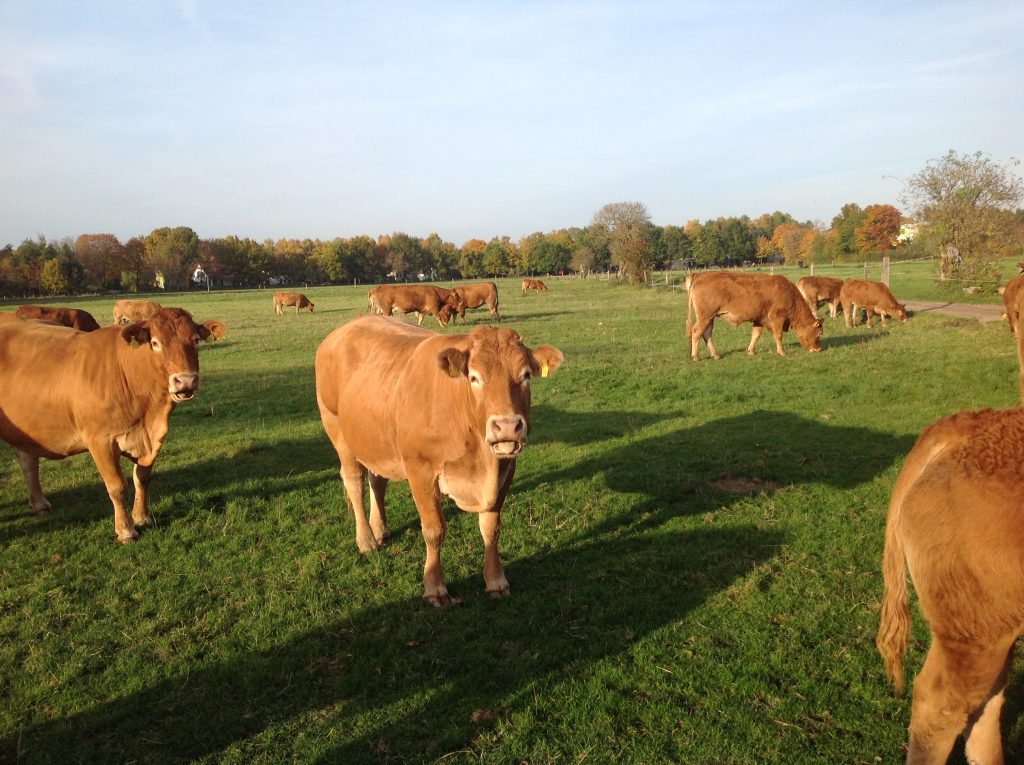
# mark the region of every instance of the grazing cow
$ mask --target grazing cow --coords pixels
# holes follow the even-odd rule
[[[1006,314],[1011,332],[1016,335],[1019,322],[1021,307],[1021,299],[1024,298],[1024,274],[1019,274],[1010,280],[1005,286],[1002,291],[1002,298],[1006,310]]]
[[[496,284],[492,282],[478,283],[454,287],[452,291],[460,302],[456,309],[460,317],[464,319],[466,308],[474,309],[486,305],[493,319],[500,320],[498,305],[498,293]]]
[[[388,284],[379,286],[369,291],[368,298],[370,310],[390,317],[396,309],[406,314],[415,312],[417,316],[417,326],[421,326],[424,315],[434,316],[442,327],[448,324],[452,310],[456,307],[458,298],[453,297],[452,291],[432,285],[396,285]]]
[[[533,279],[527,278],[522,280],[522,294],[525,295],[530,289],[538,292],[549,291],[544,282],[538,279]]]
[[[21,305],[14,314],[21,319],[34,319],[48,321],[81,331],[90,332],[100,328],[98,323],[92,315],[83,309],[29,305]]]
[[[889,288],[882,283],[856,279],[846,279],[843,284],[839,299],[843,306],[846,327],[852,327],[856,324],[859,306],[865,309],[867,327],[872,328],[872,313],[880,314],[883,325],[887,323],[889,315],[903,322],[907,321],[906,305],[898,303]]]
[[[114,525],[119,542],[131,542],[139,536],[134,526],[149,523],[148,490],[152,467],[167,434],[170,414],[176,404],[194,398],[199,381],[197,340],[222,337],[227,327],[215,320],[196,325],[188,311],[179,308],[163,308],[146,321],[84,333],[46,323],[25,321],[0,314],[0,439],[14,447],[28,488],[30,505],[37,514],[52,509],[39,483],[39,458],[58,459],[89,451],[103,480],[114,509]],[[126,488],[119,457],[126,456],[134,463],[135,498],[130,517],[126,509]]]
[[[714,319],[720,315],[734,327],[746,322],[752,322],[752,334],[747,353],[752,355],[763,328],[767,327],[775,338],[777,354],[786,356],[782,343],[783,331],[794,330],[801,345],[810,352],[819,352],[823,321],[814,316],[797,288],[785,276],[734,272],[711,271],[693,275],[687,279],[688,291],[687,335],[692,359],[697,360],[699,356],[699,343],[702,336],[714,360],[720,358],[712,341]]]
[[[840,292],[844,282],[840,279],[821,276],[808,276],[799,278],[796,284],[797,288],[808,304],[812,313],[816,315],[821,302],[828,302],[830,318],[837,318]]]
[[[365,316],[334,330],[318,348],[315,361],[317,400],[324,428],[339,455],[341,477],[355,518],[357,547],[363,552],[373,551],[390,539],[383,498],[389,480],[407,480],[419,514],[425,545],[424,598],[434,606],[450,602],[439,554],[447,526],[441,507],[442,494],[450,496],[463,511],[478,513],[484,544],[484,576],[486,592],[498,596],[510,594],[498,551],[501,509],[515,472],[516,459],[526,444],[529,428],[531,378],[555,372],[564,360],[561,352],[548,345],[527,349],[518,334],[508,328],[478,327],[468,334],[442,335],[386,317]],[[369,523],[364,508],[364,478],[368,471],[371,492]]]
[[[312,314],[314,309],[314,305],[304,294],[295,292],[275,292],[273,295],[273,304],[276,315],[283,315],[283,308],[286,307],[294,306],[296,314],[302,309],[307,309]]]
[[[116,301],[113,311],[114,324],[122,324],[130,322],[148,321],[162,307],[158,302],[146,300],[137,300],[124,299]]]
[[[910,632],[911,615],[908,606],[907,568],[931,633],[931,646],[913,689],[908,763],[945,763],[958,735],[965,737],[967,761],[974,763],[1003,763],[999,718],[1015,642],[1024,629],[1024,445],[1024,409],[1000,411],[963,412],[939,420],[926,428],[910,453],[896,482],[889,507],[883,561],[884,593],[877,642],[887,673],[899,693],[904,689],[903,662]]]

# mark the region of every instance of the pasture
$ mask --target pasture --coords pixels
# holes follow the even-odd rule
[[[663,287],[639,290],[598,280],[546,279],[550,293],[521,295],[519,280],[499,280],[503,320],[532,346],[549,342],[565,352],[565,367],[533,385],[532,434],[505,507],[501,545],[512,597],[492,600],[483,593],[482,546],[475,519],[447,503],[450,526],[442,553],[450,592],[462,605],[434,609],[420,600],[424,546],[407,486],[394,482],[389,492],[393,544],[372,556],[358,553],[333,450],[322,432],[314,396],[313,351],[333,328],[366,311],[366,287],[312,287],[315,313],[274,315],[270,291],[159,296],[158,300],[228,324],[227,338],[201,348],[202,388],[194,401],[178,406],[154,473],[150,506],[156,521],[133,546],[114,542],[110,502],[88,455],[42,464],[42,481],[55,510],[43,518],[29,513],[18,463],[6,444],[0,447],[0,759],[11,762],[446,763],[887,763],[902,760],[910,703],[891,694],[874,643],[881,592],[880,560],[888,496],[903,460],[925,424],[961,408],[1010,407],[1018,402],[1017,354],[1005,322],[983,324],[931,314],[869,330],[826,319],[821,353],[809,355],[786,333],[787,358],[776,357],[767,334],[752,359],[744,353],[751,329],[715,322],[721,361],[689,362],[685,352],[686,292]],[[1008,758],[1024,758],[1024,692],[1017,667],[1004,714]],[[896,298],[936,299],[929,264],[893,265]],[[907,678],[921,667],[927,632],[917,616]],[[87,309],[107,326],[113,299],[60,302]],[[486,310],[467,312],[467,327],[487,322]]]

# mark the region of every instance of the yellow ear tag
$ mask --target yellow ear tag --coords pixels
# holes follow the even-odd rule
[[[455,378],[460,377],[460,371],[454,364],[450,363],[449,366],[449,373],[450,377]]]
[[[136,348],[138,348],[140,344],[137,338],[133,337],[130,342],[131,347]]]
[[[549,367],[547,363],[548,362],[544,362],[541,367],[541,377],[547,377],[549,373]]]

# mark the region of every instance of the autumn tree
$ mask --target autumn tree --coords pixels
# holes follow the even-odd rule
[[[635,286],[647,282],[655,261],[653,248],[647,239],[638,237],[625,241],[621,246],[619,258],[622,269],[629,282]]]
[[[481,239],[471,239],[464,243],[460,250],[459,265],[459,269],[464,277],[469,278],[477,278],[485,274],[483,262],[484,252],[488,244]]]
[[[858,250],[862,256],[872,252],[886,251],[895,247],[897,237],[900,230],[902,216],[899,210],[890,204],[875,204],[864,208],[864,221],[853,231]]]
[[[592,250],[586,246],[581,246],[572,253],[570,260],[570,266],[572,270],[584,278],[588,276],[594,268],[595,262],[595,256]]]
[[[995,260],[1006,254],[1019,254],[1019,244],[1014,243],[1016,227],[1012,211],[1021,205],[1023,193],[1021,178],[1012,170],[1020,163],[1014,158],[1001,166],[981,152],[966,156],[951,150],[943,158],[929,162],[926,167],[906,181],[904,200],[919,225],[918,236],[924,238],[932,251],[940,257],[940,279],[953,277],[968,281],[986,281],[997,277]]]
[[[40,270],[40,287],[45,293],[53,295],[63,295],[68,294],[71,290],[71,286],[58,258],[51,258],[45,262]]]
[[[772,249],[781,255],[786,264],[794,264],[800,260],[800,246],[806,232],[805,228],[795,222],[791,221],[778,225],[772,234],[771,243]]]
[[[173,227],[163,227],[155,229],[145,238],[145,243],[148,264],[153,271],[162,276],[165,289],[180,289],[186,284],[191,271],[197,260],[199,239],[196,233],[189,226]]]
[[[121,276],[125,266],[125,258],[124,247],[114,234],[83,234],[76,239],[74,245],[75,256],[83,268],[85,285],[95,289],[117,289],[121,287]]]

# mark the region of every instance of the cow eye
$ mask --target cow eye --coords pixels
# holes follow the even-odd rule
[[[156,338],[152,338],[150,343],[153,350],[157,351],[161,350],[161,344]]]
[[[532,372],[528,369],[523,372],[521,376],[521,384],[528,384],[532,377]]]
[[[483,380],[481,376],[476,372],[470,371],[469,378],[471,385],[476,386],[483,386]]]

